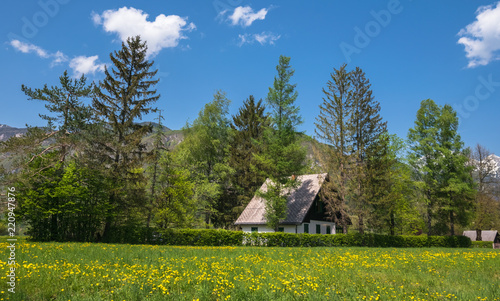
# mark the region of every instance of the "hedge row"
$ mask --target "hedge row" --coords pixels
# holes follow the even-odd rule
[[[492,248],[493,246],[492,247],[493,242],[489,241],[472,241],[472,247],[475,248]]]
[[[394,236],[371,234],[338,234],[332,235],[310,234],[299,234],[276,232],[278,233],[246,233],[239,231],[216,230],[183,229],[185,230],[164,230],[157,238],[155,242],[159,244],[172,245],[213,246],[240,246],[244,245],[251,246],[290,247],[344,246],[343,247],[361,246],[370,247],[457,247],[466,248],[471,247],[471,241],[468,237],[462,236]]]

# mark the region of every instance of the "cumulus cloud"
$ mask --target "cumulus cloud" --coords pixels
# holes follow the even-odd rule
[[[194,23],[188,23],[186,18],[175,15],[170,15],[166,16],[163,14],[158,15],[153,22],[147,20],[149,15],[141,10],[131,7],[123,7],[117,10],[107,10],[100,14],[92,13],[92,19],[95,24],[101,25],[106,32],[116,33],[122,41],[126,41],[128,37],[140,35],[143,40],[147,41],[148,49],[148,56],[154,56],[164,48],[176,47],[181,39],[186,39],[185,32],[189,32],[197,28]]]
[[[241,46],[245,44],[253,44],[254,42],[258,42],[262,45],[268,44],[273,45],[275,44],[275,42],[282,36],[268,32],[263,32],[259,34],[240,34],[239,37],[239,46]]]
[[[500,1],[495,4],[479,7],[476,12],[476,21],[468,25],[457,34],[462,37],[458,41],[459,44],[463,44],[465,46],[466,56],[469,60],[468,67],[470,68],[482,65],[486,65],[492,61],[500,59]]]
[[[264,20],[267,14],[268,10],[269,9],[263,8],[256,13],[250,6],[240,6],[235,8],[232,14],[228,16],[228,20],[230,20],[232,25],[240,25],[243,27],[247,27],[251,25],[254,21],[259,20]],[[220,16],[223,16],[228,10],[221,12]]]
[[[9,44],[14,48],[19,51],[23,53],[33,53],[40,57],[45,59],[52,58],[51,66],[59,64],[68,60],[67,56],[62,53],[63,52],[58,51],[54,53],[50,53],[40,47],[33,44],[22,42],[18,40],[12,40]]]
[[[97,55],[93,56],[79,56],[74,58],[70,61],[69,65],[73,70],[75,77],[79,77],[84,74],[88,74],[90,73],[94,74],[97,72],[103,72],[105,69],[105,64],[97,63],[98,57]]]

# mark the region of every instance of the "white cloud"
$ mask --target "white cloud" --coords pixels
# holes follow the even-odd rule
[[[99,71],[99,72],[103,72],[105,69],[105,64],[97,63],[98,57],[97,55],[88,57],[84,56],[79,56],[74,58],[70,61],[69,65],[73,70],[75,77],[79,77],[83,74],[87,74],[91,73],[94,74]]]
[[[263,32],[259,34],[246,34],[242,35],[242,34],[239,35],[240,43],[239,41],[239,46],[241,46],[245,44],[254,44],[252,43],[257,42],[263,45],[268,44],[272,45],[276,44],[274,43],[282,36],[268,32]]]
[[[253,9],[249,6],[239,6],[232,12],[234,13],[227,18],[231,21],[232,25],[240,25],[243,27],[247,27],[251,25],[254,21],[259,20],[264,20],[267,14],[268,10],[269,9],[263,8],[254,14]],[[221,15],[225,14],[228,11],[222,11]]]
[[[23,53],[34,53],[38,56],[45,59],[52,58],[51,66],[53,66],[67,61],[69,59],[62,52],[58,51],[55,53],[50,53],[40,47],[33,44],[27,43],[22,42],[18,40],[12,40],[9,44],[17,50]]]
[[[187,39],[183,32],[189,32],[197,28],[193,23],[187,23],[187,19],[176,15],[170,15],[166,16],[163,14],[158,15],[153,22],[146,20],[150,16],[141,10],[133,8],[123,7],[117,10],[107,10],[100,14],[93,13],[92,18],[95,24],[102,25],[104,30],[108,32],[116,33],[122,41],[126,41],[128,37],[140,35],[143,40],[147,41],[148,49],[148,56],[155,56],[158,52],[164,48],[176,47],[181,39]]]
[[[462,37],[458,41],[459,44],[463,44],[465,46],[466,56],[469,60],[468,68],[469,68],[481,65],[486,65],[492,61],[500,59],[499,50],[500,52],[500,1],[495,4],[479,7],[476,12],[476,21],[468,25],[457,34]]]

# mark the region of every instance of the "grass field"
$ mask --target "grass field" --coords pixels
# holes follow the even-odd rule
[[[6,284],[8,251],[4,238],[0,246],[0,263],[2,288],[0,300],[183,300],[500,300],[500,251],[491,249],[438,249],[326,248],[204,247],[185,247],[75,243],[44,243],[18,242],[16,253],[17,267],[16,294],[8,293]]]

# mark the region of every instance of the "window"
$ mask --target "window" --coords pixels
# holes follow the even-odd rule
[[[284,227],[279,227],[278,230],[278,232],[284,232]]]
[[[251,232],[258,232],[258,227],[251,227]]]
[[[304,233],[309,233],[309,224],[304,224]]]
[[[317,234],[321,234],[321,225],[317,224],[316,227],[316,232]]]
[[[326,231],[327,234],[331,234],[331,227],[329,226],[327,226]]]

